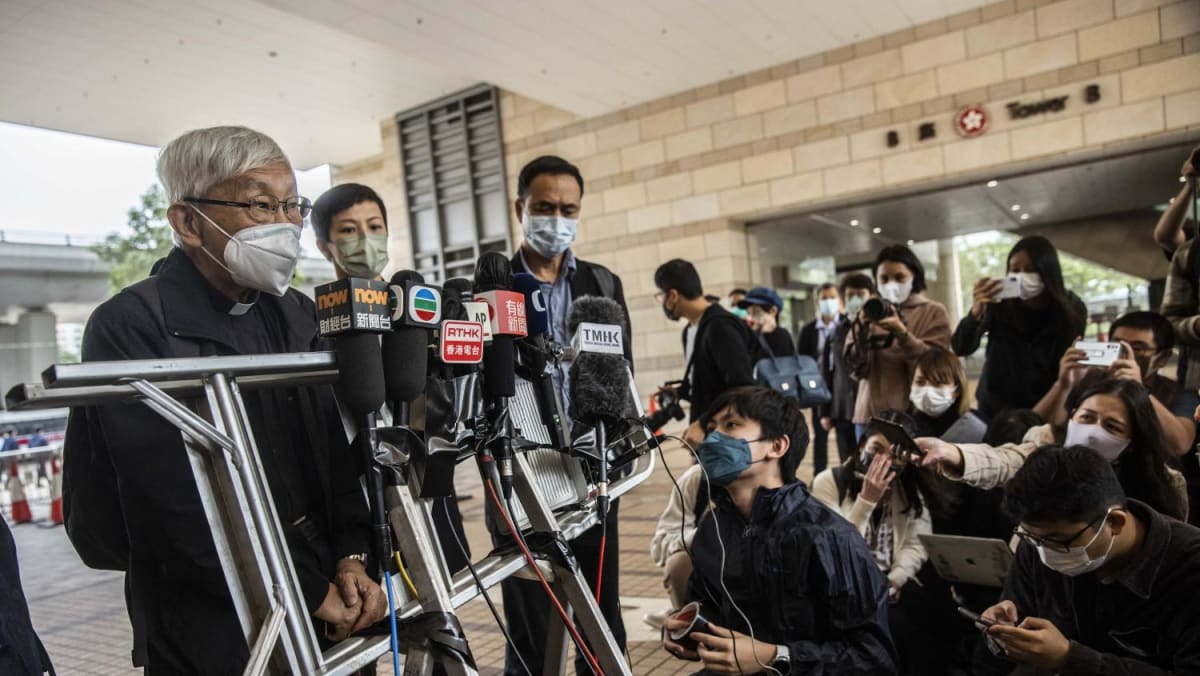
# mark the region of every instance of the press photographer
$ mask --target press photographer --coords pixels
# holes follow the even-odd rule
[[[705,299],[700,278],[693,264],[681,259],[674,259],[660,265],[653,276],[658,292],[654,295],[670,322],[685,319],[696,328],[695,344],[686,365],[682,382],[678,389],[679,397],[690,402],[690,424],[683,438],[695,447],[703,441],[705,434],[698,421],[717,396],[734,387],[754,384],[751,356],[754,351],[752,335],[744,322],[717,303],[711,303]]]
[[[880,251],[874,264],[879,297],[869,299],[863,306],[846,341],[846,353],[859,382],[853,420],[856,426],[856,436],[861,437],[863,427],[872,417],[885,410],[907,408],[915,359],[934,345],[949,349],[950,339],[949,316],[944,306],[924,296],[926,287],[924,266],[907,246],[893,244]]]

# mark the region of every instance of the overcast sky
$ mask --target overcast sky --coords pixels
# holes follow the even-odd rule
[[[158,181],[155,172],[156,148],[5,123],[0,123],[0,203],[0,228],[8,239],[15,241],[62,241],[64,234],[84,243],[100,239],[109,232],[126,229],[126,212],[146,189]],[[298,175],[300,193],[314,200],[329,186],[328,167],[318,167]],[[304,243],[307,255],[319,255],[313,245],[310,229],[305,227]]]

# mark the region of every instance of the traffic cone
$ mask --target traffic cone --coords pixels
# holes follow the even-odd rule
[[[53,524],[60,525],[64,524],[62,497],[62,475],[57,456],[53,454],[50,459],[51,477],[51,490],[50,519]]]
[[[32,514],[19,475],[17,463],[13,461],[10,466],[10,477],[6,487],[11,497],[11,517],[15,524],[28,523],[32,521]]]

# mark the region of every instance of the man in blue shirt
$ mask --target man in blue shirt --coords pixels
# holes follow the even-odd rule
[[[567,320],[573,299],[586,295],[607,297],[617,302],[625,313],[626,321],[624,343],[627,361],[633,363],[627,310],[621,280],[605,267],[577,258],[570,248],[575,239],[582,207],[584,180],[577,167],[557,156],[542,156],[528,163],[519,174],[514,211],[523,231],[523,242],[512,260],[513,272],[529,272],[545,284],[551,336],[557,343],[569,344]],[[503,601],[513,644],[506,647],[506,673],[515,676],[524,672],[513,652],[514,646],[533,669],[543,664],[547,632],[547,619],[551,613],[549,601],[538,583],[510,578],[502,583]],[[620,613],[618,500],[610,505],[606,528],[608,540],[604,554],[604,576],[599,606],[621,651],[625,650],[626,634]],[[604,530],[598,524],[570,543],[588,585],[594,588],[599,569],[600,543]],[[565,368],[556,373],[554,381],[569,418],[568,377]],[[577,655],[575,673],[590,673],[587,663]]]

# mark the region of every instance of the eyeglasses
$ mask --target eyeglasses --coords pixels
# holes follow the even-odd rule
[[[297,196],[281,201],[270,195],[258,195],[250,198],[246,202],[209,199],[205,198],[185,197],[180,201],[198,204],[216,205],[243,208],[248,211],[252,220],[259,223],[266,223],[271,221],[282,205],[284,215],[293,223],[301,222],[312,211],[312,203],[308,198]]]
[[[1088,530],[1097,524],[1103,522],[1111,512],[1113,508],[1109,508],[1104,514],[1090,522],[1083,528],[1074,534],[1064,542],[1050,540],[1036,536],[1023,530],[1019,526],[1013,529],[1013,533],[1023,540],[1033,545],[1061,553],[1069,553],[1072,544],[1076,540]]]

